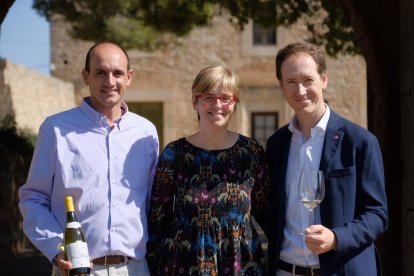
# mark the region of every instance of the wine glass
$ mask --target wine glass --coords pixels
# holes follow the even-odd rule
[[[317,170],[302,170],[300,177],[299,188],[299,195],[300,201],[304,204],[307,209],[308,207],[309,215],[309,226],[314,225],[314,210],[320,203],[323,199],[325,194],[325,181],[323,171]]]

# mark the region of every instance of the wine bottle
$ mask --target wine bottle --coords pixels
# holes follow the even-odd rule
[[[68,261],[70,261],[72,265],[72,269],[69,270],[69,276],[81,276],[90,274],[90,263],[88,249],[81,226],[76,217],[74,210],[73,198],[70,196],[65,197],[67,215],[65,232],[64,235],[64,241],[65,251]]]

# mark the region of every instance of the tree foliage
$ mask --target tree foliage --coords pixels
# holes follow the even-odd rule
[[[101,41],[108,40],[114,41],[122,45],[126,48],[139,48],[147,50],[154,49],[164,44],[166,37],[172,38],[165,34],[171,34],[180,36],[185,35],[195,27],[208,24],[216,14],[226,12],[231,15],[231,21],[237,26],[241,28],[251,19],[265,26],[291,25],[304,17],[308,29],[312,35],[309,40],[319,45],[324,45],[329,55],[334,55],[338,53],[355,53],[359,52],[355,42],[354,34],[348,18],[346,17],[339,1],[323,0],[227,0],[113,0],[109,1],[95,0],[34,0],[33,7],[42,15],[49,19],[55,14],[61,14],[71,24],[73,37],[85,40]],[[313,15],[319,15],[320,20],[312,20]]]
[[[9,10],[9,9],[13,4],[15,0],[3,0],[1,1],[0,2],[0,24],[2,23],[6,16]]]

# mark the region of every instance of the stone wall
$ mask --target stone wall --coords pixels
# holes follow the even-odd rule
[[[225,64],[238,73],[241,87],[241,99],[230,125],[232,129],[246,135],[251,136],[251,112],[268,112],[277,111],[279,115],[279,126],[289,121],[292,111],[284,100],[275,76],[274,59],[278,49],[290,42],[307,39],[307,33],[302,24],[298,24],[288,29],[281,28],[277,29],[277,44],[266,49],[256,48],[251,45],[251,24],[242,31],[230,23],[226,15],[214,17],[212,24],[192,30],[186,37],[177,39],[165,48],[150,53],[137,50],[128,51],[134,71],[133,81],[125,97],[126,102],[163,102],[163,121],[164,145],[170,141],[192,133],[198,129],[197,117],[191,102],[191,84],[197,73],[203,68],[210,65]],[[360,57],[341,56],[336,59],[327,58],[329,82],[325,97],[333,109],[366,128],[366,72],[364,59]],[[55,69],[52,74],[67,81],[74,83],[78,101],[89,93],[82,84],[81,74],[87,49],[94,43],[75,40],[67,35],[67,25],[56,17],[52,25],[52,60]]]
[[[37,133],[40,125],[47,116],[76,106],[75,100],[73,84],[61,80],[57,78],[48,76],[5,60],[0,60],[0,120],[9,114],[14,114],[17,125],[20,128],[26,129],[34,133]]]

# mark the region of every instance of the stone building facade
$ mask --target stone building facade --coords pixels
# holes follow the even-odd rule
[[[137,50],[128,51],[134,72],[133,81],[124,98],[132,110],[148,118],[156,124],[163,148],[169,141],[188,135],[197,130],[198,125],[196,113],[191,104],[191,85],[197,73],[208,65],[225,64],[238,73],[240,82],[240,101],[230,124],[231,129],[248,136],[252,136],[263,142],[276,129],[289,121],[292,111],[283,98],[275,73],[274,59],[278,50],[288,43],[306,39],[308,35],[300,23],[288,29],[280,28],[276,29],[276,43],[271,45],[255,45],[253,37],[253,23],[249,23],[242,31],[230,23],[226,15],[215,17],[210,25],[194,29],[191,33],[162,49],[152,52],[144,52]],[[341,56],[335,59],[327,57],[329,82],[325,97],[331,107],[351,120],[363,126],[367,126],[366,67],[363,57]],[[89,94],[82,81],[81,72],[87,50],[94,43],[75,40],[68,35],[67,25],[59,19],[54,19],[51,28],[53,75],[58,78],[73,83],[76,93],[77,104],[81,101],[82,97]]]
[[[73,84],[54,77],[48,76],[27,68],[21,65],[14,64],[4,59],[0,59],[0,120],[9,115],[14,115],[17,127],[25,129],[33,133],[37,133],[40,125],[46,117],[56,113],[76,106]]]

